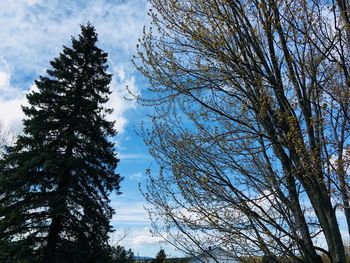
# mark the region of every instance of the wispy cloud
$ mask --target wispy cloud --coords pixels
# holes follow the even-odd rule
[[[132,201],[125,195],[124,198],[120,198],[113,201],[111,205],[116,208],[116,213],[112,220],[112,224],[116,227],[118,236],[115,240],[118,240],[120,236],[126,233],[125,238],[120,242],[127,247],[131,247],[137,250],[137,247],[142,247],[150,245],[158,245],[162,240],[162,238],[152,235],[150,229],[150,222],[147,211],[145,209],[145,203],[138,201]]]
[[[160,244],[163,240],[162,238],[153,235],[149,227],[139,227],[131,229],[124,231],[120,231],[112,234],[111,237],[111,244],[115,245],[120,244],[125,246],[126,247],[133,247],[134,250],[139,248],[143,248],[150,245],[160,245]]]
[[[127,238],[133,246],[138,246],[151,245],[158,244],[163,240],[160,237],[152,235],[149,227],[143,227],[145,228],[138,229],[136,233],[136,231],[131,233],[130,234]]]
[[[31,88],[34,80],[48,68],[49,62],[61,52],[63,44],[70,45],[70,35],[77,35],[80,30],[79,25],[89,21],[96,26],[100,41],[99,46],[109,53],[110,70],[115,76],[112,84],[113,92],[110,103],[115,109],[113,117],[116,122],[116,127],[119,132],[123,132],[127,121],[124,116],[128,110],[135,108],[134,102],[126,101],[122,98],[126,95],[125,86],[129,85],[136,93],[139,89],[135,83],[134,70],[130,62],[130,57],[134,53],[137,40],[141,34],[143,26],[147,20],[146,12],[147,6],[147,1],[141,0],[118,1],[98,0],[77,1],[65,0],[51,0],[47,1],[37,0],[2,0],[0,4],[0,22],[1,26],[0,33],[0,102],[0,118],[8,125],[19,125],[18,119],[24,118],[19,105],[25,103],[25,93]]]
[[[139,172],[137,172],[132,174],[126,177],[129,178],[127,179],[140,182],[143,176],[143,173]]]
[[[150,221],[147,213],[144,207],[144,203],[142,202],[134,202],[129,200],[128,199],[126,203],[125,200],[118,199],[114,201],[113,201],[111,205],[116,208],[116,213],[113,218],[112,222],[117,225],[121,223],[128,223],[129,225],[134,224],[140,225],[141,224],[149,224]]]
[[[118,156],[121,160],[132,159],[136,159],[136,160],[140,159],[147,160],[153,160],[153,159],[150,155],[146,154],[132,153],[119,153]]]
[[[114,245],[119,244],[124,246],[128,248],[131,247],[135,254],[135,255],[144,256],[155,257],[161,248],[163,248],[169,258],[176,256],[179,257],[185,256],[182,252],[177,250],[170,245],[164,242],[163,237],[152,235],[150,227],[140,227],[131,229],[125,232],[118,232],[112,235],[111,242]]]

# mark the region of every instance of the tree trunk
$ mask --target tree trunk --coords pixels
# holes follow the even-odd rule
[[[348,229],[348,233],[350,236],[350,211],[349,202],[344,202],[344,211],[346,219]]]
[[[320,224],[326,239],[333,263],[345,263],[345,253],[341,235],[335,213],[327,192],[326,188],[321,181],[323,176],[301,168],[304,167],[304,165],[295,154],[292,158],[297,167],[301,169],[300,174],[294,174],[293,176],[297,177],[302,184],[312,205]],[[284,169],[292,174],[292,166],[291,160],[277,143],[273,146],[277,155],[278,155]]]
[[[42,263],[52,263],[56,262],[56,254],[57,246],[59,239],[60,232],[62,231],[62,222],[63,218],[62,213],[65,209],[65,202],[67,195],[67,189],[69,184],[70,174],[69,169],[64,169],[61,179],[58,184],[56,197],[53,201],[50,208],[53,212],[52,221],[50,225],[47,240],[47,247],[43,258]],[[70,146],[69,148],[68,152],[71,152]]]
[[[320,222],[321,227],[325,236],[328,247],[331,257],[333,263],[345,263],[346,261],[344,247],[338,223],[336,217],[335,212],[329,199],[325,198],[324,194],[318,192],[320,191],[309,191],[312,189],[308,189],[307,192],[310,200],[315,210],[315,212]]]
[[[317,253],[313,244],[310,234],[309,229],[304,216],[302,210],[300,206],[298,195],[296,191],[295,185],[295,181],[291,177],[288,183],[288,186],[291,197],[291,209],[295,217],[296,222],[298,231],[300,230],[302,240],[301,241],[301,251],[305,254],[303,255],[305,262],[314,263],[323,263],[322,259]]]
[[[62,226],[62,217],[63,216],[59,215],[55,217],[52,220],[49,230],[47,245],[47,249],[46,250],[43,258],[42,263],[52,263],[56,262],[55,259],[55,254],[58,241],[60,232],[61,232]]]
[[[350,199],[347,190],[346,174],[343,168],[343,172],[339,177],[340,185],[340,189],[344,207],[344,212],[346,220],[348,232],[349,236],[350,234],[350,216],[349,199]]]
[[[343,21],[345,29],[345,32],[347,36],[348,41],[350,41],[350,17],[349,19],[350,14],[349,5],[346,0],[337,0],[337,4],[340,12],[341,20]]]

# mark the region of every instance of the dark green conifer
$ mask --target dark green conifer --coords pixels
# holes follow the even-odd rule
[[[111,263],[134,263],[135,261],[134,253],[133,252],[131,249],[127,250],[122,246],[118,245],[115,247],[111,247],[112,254],[112,258]]]
[[[0,164],[0,262],[100,262],[108,248],[108,235],[112,230],[110,223],[113,213],[110,203],[109,194],[113,191],[119,192],[120,177],[115,171],[118,161],[114,152],[114,145],[109,139],[117,133],[113,127],[114,123],[106,120],[106,115],[111,113],[111,109],[105,107],[110,91],[111,74],[107,73],[107,54],[96,46],[97,36],[94,27],[89,24],[81,27],[81,35],[77,38],[72,38],[72,47],[64,47],[62,53],[50,63],[52,68],[47,71],[47,76],[42,76],[35,82],[38,90],[27,95],[30,106],[23,108],[25,115],[23,135],[19,136],[14,146],[10,148]]]
[[[164,263],[166,260],[167,255],[165,253],[164,249],[160,249],[160,250],[157,254],[155,259],[151,262],[154,263]]]

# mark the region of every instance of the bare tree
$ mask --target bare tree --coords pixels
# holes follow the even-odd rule
[[[152,28],[144,34],[135,61],[136,66],[150,81],[149,93],[137,99],[141,104],[154,106],[155,113],[151,130],[144,129],[143,135],[151,151],[163,168],[158,177],[151,177],[145,196],[153,206],[149,215],[162,218],[164,225],[156,223],[154,229],[180,248],[190,251],[189,240],[196,247],[204,248],[211,243],[220,244],[240,257],[250,254],[258,254],[287,256],[297,262],[322,262],[316,251],[325,252],[333,262],[345,262],[344,248],[335,212],[335,203],[342,202],[344,206],[349,206],[349,83],[348,7],[346,1],[266,0],[226,1],[222,0],[200,1],[196,0],[180,1],[152,0],[154,11],[150,11],[153,21]],[[328,250],[315,246],[315,240],[322,232],[327,242]],[[350,228],[350,211],[345,209],[345,217]]]

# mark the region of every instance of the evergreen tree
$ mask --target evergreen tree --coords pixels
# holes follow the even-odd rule
[[[112,248],[112,258],[113,258],[111,262],[114,263],[133,263],[135,260],[134,254],[132,250],[131,249],[127,250],[122,246],[118,245],[118,246]]]
[[[155,260],[154,258],[153,263],[164,263],[166,259],[167,256],[166,255],[164,249],[160,249],[160,250],[157,254]]]
[[[112,122],[106,120],[106,115],[113,111],[104,106],[110,93],[111,74],[107,73],[107,54],[96,46],[97,34],[93,26],[89,24],[81,27],[81,35],[77,38],[72,37],[72,48],[65,47],[59,57],[50,62],[52,68],[47,71],[47,76],[42,76],[35,82],[38,90],[27,95],[30,106],[22,108],[27,118],[24,121],[24,134],[18,137],[16,144],[10,148],[1,162],[0,191],[0,262],[98,262],[111,251],[108,245],[108,235],[112,230],[110,221],[114,211],[110,205],[109,193],[113,191],[119,192],[120,177],[115,171],[118,161],[114,152],[114,144],[108,139],[116,134]]]

